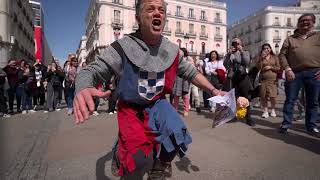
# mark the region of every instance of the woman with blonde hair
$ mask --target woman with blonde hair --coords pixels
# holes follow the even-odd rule
[[[262,45],[262,48],[260,54],[259,59],[257,63],[257,67],[260,71],[260,75],[261,87],[260,92],[261,102],[261,106],[263,110],[262,118],[267,118],[269,117],[268,106],[268,99],[270,99],[271,103],[271,112],[270,116],[272,117],[276,117],[277,116],[275,111],[276,99],[278,91],[277,90],[277,74],[280,70],[280,66],[278,57],[274,54],[271,48],[270,44],[267,43]]]

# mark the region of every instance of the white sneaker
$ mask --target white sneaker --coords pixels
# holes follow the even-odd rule
[[[71,108],[69,108],[67,114],[68,116],[72,115],[73,111],[73,109]]]
[[[273,108],[270,115],[272,117],[276,117],[277,116],[275,110]]]
[[[9,114],[3,114],[3,116],[1,117],[6,118],[10,118],[12,116]]]
[[[94,111],[93,114],[94,116],[98,116],[100,114],[96,111]]]
[[[45,109],[44,113],[48,113],[50,111],[46,110]]]
[[[24,110],[23,109],[22,114],[27,114],[27,112],[28,111]]]
[[[58,108],[54,110],[57,111],[57,112],[62,110],[59,108]]]
[[[113,112],[109,112],[109,115],[115,114]]]
[[[118,113],[116,112],[118,111],[114,111],[114,114]]]
[[[264,113],[263,111],[262,118],[269,118],[269,114],[266,110]]]
[[[37,112],[34,110],[29,110],[28,112],[33,113]]]

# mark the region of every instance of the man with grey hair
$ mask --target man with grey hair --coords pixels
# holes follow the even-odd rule
[[[305,124],[307,132],[313,136],[320,137],[320,132],[316,125],[316,121],[318,117],[318,100],[320,88],[320,32],[314,32],[315,16],[314,14],[307,13],[300,16],[297,25],[297,29],[294,34],[288,37],[284,42],[279,55],[280,63],[285,72],[286,76],[285,88],[286,98],[283,109],[284,118],[280,128],[280,133],[286,133],[288,129],[292,126],[293,113],[293,109],[295,102],[298,98],[298,95],[301,88],[304,87],[306,96],[306,117]]]
[[[232,88],[235,88],[235,92],[237,97],[241,96],[249,99],[249,93],[252,88],[252,86],[247,70],[249,66],[250,60],[250,55],[249,51],[244,50],[242,44],[241,40],[238,38],[234,38],[231,43],[231,47],[225,59],[224,64],[227,70],[227,78],[228,78],[227,82],[230,81],[229,85],[230,86],[225,89],[228,90]],[[255,124],[254,120],[251,117],[251,110],[250,105],[247,109],[246,122],[249,126],[254,126]]]
[[[197,71],[195,67],[185,61],[181,52],[178,46],[161,35],[166,21],[166,8],[163,0],[142,0],[137,2],[136,9],[137,10],[136,19],[139,25],[139,29],[135,32],[124,37],[114,42],[100,53],[95,62],[91,63],[79,72],[76,79],[76,95],[74,101],[74,113],[76,123],[82,123],[88,120],[89,116],[94,110],[94,106],[93,97],[105,97],[110,95],[110,91],[102,92],[94,88],[96,83],[100,80],[107,81],[113,76],[117,76],[119,80],[117,85],[118,97],[118,118],[119,136],[115,150],[114,160],[118,163],[114,164],[118,169],[118,174],[123,179],[143,179],[144,174],[148,172],[148,179],[164,179],[164,171],[177,154],[184,156],[188,146],[191,142],[191,137],[182,119],[169,102],[165,98],[165,94],[171,94],[176,75],[188,80],[208,92],[213,96],[218,95],[223,95],[226,93],[216,89]]]

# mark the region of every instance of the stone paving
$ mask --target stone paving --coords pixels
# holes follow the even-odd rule
[[[294,127],[286,136],[276,133],[282,117],[264,119],[260,118],[261,112],[255,109],[255,118],[258,126],[250,127],[241,121],[229,123],[217,128],[212,129],[212,113],[205,111],[199,114],[193,111],[185,120],[192,134],[193,142],[189,148],[187,157],[181,159],[177,158],[172,162],[173,176],[167,179],[182,180],[191,180],[195,179],[204,180],[320,180],[320,140],[306,134],[302,122],[295,122]],[[45,114],[41,111],[25,115],[19,114],[7,119],[0,119],[1,137],[1,156],[0,180],[8,180],[80,180],[90,180],[95,179],[99,180],[118,179],[111,174],[110,168],[112,156],[111,152],[112,146],[117,134],[117,126],[116,115],[110,115],[103,112],[98,116],[93,116],[84,125],[75,125],[71,117],[66,116],[66,109],[61,111]],[[277,111],[282,111],[280,103]],[[107,109],[103,105],[100,110]]]

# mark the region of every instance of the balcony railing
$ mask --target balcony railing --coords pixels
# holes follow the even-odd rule
[[[293,27],[292,23],[287,23],[286,26],[289,27]]]
[[[164,28],[163,33],[163,35],[171,36],[171,29],[167,28]]]
[[[118,18],[116,18],[112,19],[111,27],[112,26],[114,28],[121,28],[119,29],[123,28],[123,21]]]
[[[112,0],[112,3],[119,4],[123,5],[121,4],[123,4],[123,0]]]
[[[183,13],[181,12],[176,12],[175,15],[177,17],[183,17]]]
[[[214,23],[222,23],[222,19],[218,18],[215,18],[214,21]]]
[[[262,25],[260,24],[256,26],[255,30],[258,30],[262,28]]]
[[[175,36],[178,37],[184,37],[184,32],[178,29],[175,31]]]
[[[188,55],[191,56],[196,56],[197,55],[197,51],[195,50],[190,50],[189,52],[188,50]]]
[[[249,29],[247,29],[246,34],[251,33],[252,32],[251,28]]]
[[[281,26],[280,23],[281,22],[275,22],[271,25],[276,26]]]
[[[203,16],[205,17],[201,16],[200,15],[200,19],[199,17],[200,21],[207,21],[207,17]]]
[[[208,34],[204,33],[201,33],[200,35],[200,39],[203,40],[207,40],[208,38]]]
[[[280,42],[281,41],[281,37],[279,36],[274,36],[273,38],[273,42]]]
[[[196,37],[196,33],[194,32],[190,32],[186,33],[186,36],[190,38],[195,39]]]
[[[219,41],[219,42],[223,40],[223,36],[219,34],[215,34],[214,37],[214,41]]]
[[[194,15],[190,16],[189,14],[188,19],[194,19],[195,21],[196,17]]]

